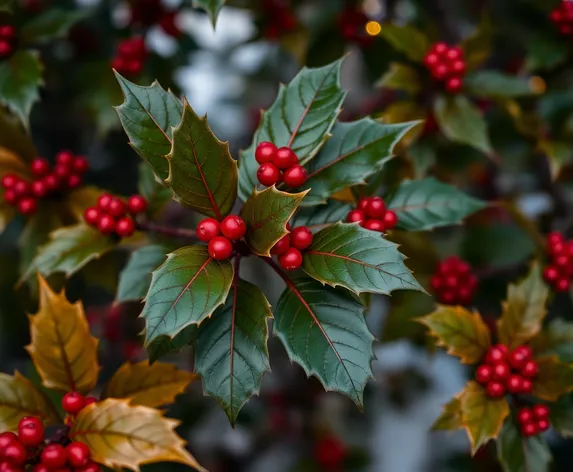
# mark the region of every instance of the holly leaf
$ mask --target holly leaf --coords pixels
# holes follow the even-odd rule
[[[30,179],[30,173],[29,168],[24,160],[20,158],[20,156],[14,152],[4,147],[0,147],[0,178],[9,173],[15,174],[25,179]]]
[[[164,90],[156,80],[150,87],[136,85],[114,72],[124,94],[125,100],[116,110],[123,127],[130,140],[130,144],[135,150],[151,167],[156,175],[162,180],[168,179],[169,167],[166,157],[172,149],[172,128],[178,126],[182,119],[183,113],[183,103],[170,91]]]
[[[150,166],[149,166],[144,162],[142,162],[139,169],[138,193],[144,197],[147,201],[148,205],[147,213],[152,216],[157,216],[172,199],[172,191],[162,181],[158,180]]]
[[[555,401],[561,396],[573,391],[573,364],[561,362],[557,356],[548,356],[535,359],[539,367],[539,373],[534,382],[533,395],[541,399],[549,401]]]
[[[68,195],[66,202],[68,210],[77,221],[83,221],[83,214],[88,207],[97,206],[98,199],[105,190],[91,186],[82,186],[74,190]]]
[[[348,187],[365,183],[366,178],[380,171],[386,162],[392,158],[392,154],[395,144],[417,123],[389,124],[381,124],[369,118],[365,118],[358,121],[347,123],[337,123],[334,128],[332,138],[328,140],[315,159],[308,164],[308,178],[305,185],[311,189],[303,204],[308,205],[314,205],[326,202],[328,197]]]
[[[158,407],[173,403],[176,396],[184,392],[189,385],[199,377],[195,374],[177,369],[175,365],[171,364],[158,363],[150,364],[147,359],[136,364],[128,363],[123,364],[115,373],[106,385],[101,395],[101,399],[110,398],[129,398],[132,405],[142,405],[150,407]]]
[[[410,25],[401,26],[390,23],[384,23],[382,26],[381,35],[385,38],[387,42],[397,50],[405,54],[410,59],[417,62],[422,62],[431,45],[429,39],[420,31]]]
[[[165,418],[161,411],[143,405],[130,405],[129,400],[107,399],[83,409],[76,417],[70,429],[69,435],[71,440],[83,442],[89,447],[93,460],[109,468],[126,468],[138,472],[140,465],[157,462],[175,462],[184,464],[203,472],[207,472],[184,448],[185,443],[173,430],[180,424],[176,420]]]
[[[480,111],[471,104],[467,98],[462,95],[448,96],[438,95],[434,103],[434,112],[441,130],[446,137],[452,141],[469,145],[489,156],[493,151],[487,132],[487,125],[485,120]]]
[[[472,449],[472,454],[475,454],[479,448],[486,444],[489,440],[494,439],[498,436],[505,420],[509,413],[509,406],[505,398],[495,399],[488,397],[482,387],[474,381],[470,381],[460,395],[460,399],[462,415],[462,422],[468,434]]]
[[[23,49],[18,51],[7,60],[0,62],[0,103],[4,104],[15,113],[26,127],[28,126],[28,118],[33,105],[39,98],[39,88],[43,83],[42,77],[43,67],[39,58],[39,54],[35,51],[25,50]]]
[[[562,361],[569,362],[573,362],[573,323],[558,318],[551,321],[548,326],[539,333],[536,337],[531,340],[531,347],[536,355],[557,354]]]
[[[356,224],[337,223],[316,233],[311,247],[305,252],[302,267],[307,274],[324,284],[328,284],[333,287],[342,286],[358,294],[365,292],[384,294],[390,294],[393,290],[407,289],[424,291],[410,271],[404,264],[405,257],[398,250],[398,245],[383,238],[380,233],[369,231]]]
[[[188,325],[198,325],[212,314],[218,306],[224,304],[230,289],[233,277],[233,266],[229,260],[217,261],[211,258],[205,246],[188,246],[179,249],[167,255],[167,260],[157,269],[152,273],[152,280],[141,316],[146,322],[145,345],[149,345],[153,340],[163,335],[173,338]]]
[[[565,395],[559,399],[556,403],[552,404],[550,410],[550,421],[552,428],[565,438],[573,437],[573,395]]]
[[[33,18],[24,24],[21,30],[20,35],[21,39],[24,44],[40,43],[44,43],[55,39],[64,37],[73,25],[85,17],[85,13],[80,11],[67,11],[59,9],[50,9]]]
[[[29,162],[39,154],[35,147],[31,138],[23,127],[21,122],[16,117],[4,110],[0,109],[0,130],[3,130],[0,134],[0,146],[8,150],[13,152],[25,162]],[[26,171],[29,172],[29,167]]]
[[[271,141],[278,147],[288,146],[292,148],[303,165],[313,158],[328,138],[339,114],[346,94],[340,87],[340,73],[343,59],[320,68],[303,68],[287,86],[281,85],[276,101],[262,116],[251,146],[241,153],[239,164],[239,196],[245,202],[259,183],[256,174],[259,166],[254,156],[257,145],[265,141]]]
[[[506,421],[499,435],[497,442],[497,451],[499,460],[504,472],[547,472],[552,459],[550,450],[542,437],[537,436],[526,438],[522,436],[519,430],[512,421]]]
[[[232,209],[236,199],[237,185],[237,165],[230,155],[228,142],[220,142],[210,129],[206,116],[200,118],[185,100],[183,116],[180,124],[173,131],[173,147],[167,157],[169,164],[169,176],[166,182],[173,191],[174,197],[178,202],[203,214],[222,220]]]
[[[390,65],[390,69],[386,72],[376,84],[377,86],[395,90],[402,90],[413,95],[418,93],[421,89],[421,85],[418,73],[414,68],[400,63],[392,62]]]
[[[472,312],[460,306],[454,306],[438,305],[436,311],[418,320],[428,327],[431,335],[437,339],[437,345],[445,347],[449,354],[459,357],[462,363],[469,364],[476,364],[482,360],[491,344],[491,338],[489,329],[477,312]]]
[[[198,336],[194,346],[196,371],[202,376],[205,393],[214,397],[224,409],[231,423],[234,424],[240,410],[253,394],[258,394],[264,373],[270,369],[267,346],[268,336],[268,321],[272,316],[270,305],[262,291],[256,286],[239,279],[236,274],[231,294],[226,304],[215,312],[211,318],[207,320],[200,326]]]
[[[372,378],[371,363],[373,358],[372,343],[374,338],[368,329],[364,317],[364,308],[354,296],[343,290],[326,287],[311,279],[301,278],[292,281],[285,276],[287,287],[279,299],[275,312],[274,333],[282,342],[291,360],[300,365],[308,376],[316,376],[327,391],[335,391],[345,394],[361,408],[363,404],[363,391],[368,379]]]
[[[297,193],[290,193],[279,191],[273,186],[259,192],[256,188],[252,195],[246,202],[241,211],[241,216],[245,221],[247,228],[245,240],[256,255],[270,257],[270,250],[275,244],[279,240],[288,233],[286,226],[308,191]]]
[[[225,2],[225,0],[193,0],[193,7],[197,8],[201,8],[207,12],[210,18],[214,28],[216,27],[217,17],[219,13]]]
[[[145,296],[151,284],[151,273],[164,262],[166,251],[164,247],[160,245],[149,245],[138,249],[132,253],[127,264],[120,274],[119,284],[116,297],[116,303],[122,303],[128,301],[135,301],[142,300]]]
[[[345,221],[349,212],[353,209],[353,205],[345,202],[334,200],[328,200],[326,204],[316,206],[299,208],[299,209],[295,214],[291,223],[292,227],[305,226],[309,227],[311,229],[322,227],[341,221]]]
[[[491,52],[491,46],[493,34],[493,26],[489,17],[484,15],[475,31],[461,42],[461,47],[464,52],[464,58],[467,70],[471,71],[477,68],[487,60]]]
[[[99,373],[97,354],[98,340],[91,335],[81,302],[70,303],[63,292],[59,293],[54,292],[42,277],[38,277],[39,285],[39,311],[34,315],[29,317],[31,342],[26,348],[40,376],[45,387],[66,392],[77,391],[84,394],[88,393],[96,386]]]
[[[0,0],[0,12],[3,12],[12,13],[14,9],[15,5],[15,0]]]
[[[459,398],[456,396],[449,402],[443,406],[441,415],[434,423],[432,426],[432,430],[456,430],[464,427],[462,420],[461,402]]]
[[[492,70],[482,70],[471,73],[464,78],[464,87],[467,93],[475,97],[496,98],[512,98],[532,95],[536,95],[537,93],[532,86],[532,81],[528,78],[505,74],[501,72]]]
[[[4,373],[0,373],[0,428],[4,431],[17,431],[19,421],[23,418],[29,416],[34,416],[40,418],[46,426],[60,422],[59,416],[49,399],[28,380],[17,371],[13,376]]]
[[[536,336],[541,330],[543,321],[547,314],[546,306],[549,290],[542,277],[540,268],[538,263],[534,263],[526,277],[518,283],[509,285],[506,301],[502,305],[502,313],[497,323],[499,341],[512,349],[527,342]]]
[[[0,192],[0,233],[2,233],[14,217],[16,213],[14,207],[7,204],[3,198],[3,192]]]
[[[197,325],[190,325],[182,330],[173,338],[164,335],[157,338],[148,346],[147,350],[151,364],[160,358],[170,353],[177,353],[183,350],[188,345],[192,344],[197,335]]]
[[[558,178],[561,172],[562,168],[570,164],[573,159],[573,153],[569,144],[564,141],[559,141],[541,140],[538,144],[539,150],[547,156],[552,178],[554,181]]]
[[[431,178],[418,180],[403,181],[393,195],[387,206],[398,215],[398,228],[410,231],[420,231],[433,229],[439,227],[458,224],[469,215],[486,207],[485,203],[469,196],[452,186]]]

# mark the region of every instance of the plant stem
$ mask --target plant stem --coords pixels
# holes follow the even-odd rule
[[[282,279],[289,288],[293,288],[295,286],[294,285],[290,279],[278,265],[271,258],[265,257],[260,257],[260,259],[264,261],[267,264],[274,269],[274,270]]]
[[[154,223],[148,222],[143,222],[138,224],[138,229],[142,231],[151,232],[159,234],[176,238],[187,238],[196,239],[196,233],[194,230],[183,228],[166,227],[158,225]]]

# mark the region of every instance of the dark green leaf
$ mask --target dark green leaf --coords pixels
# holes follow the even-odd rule
[[[120,303],[128,301],[133,301],[142,300],[145,296],[151,284],[151,272],[164,262],[166,251],[164,247],[159,245],[149,245],[136,250],[132,254],[127,264],[121,273],[116,298],[116,302]]]
[[[489,17],[484,15],[476,30],[469,36],[462,41],[461,46],[464,52],[464,59],[466,63],[467,70],[472,71],[484,63],[490,55],[491,51],[491,46],[493,34],[493,30],[492,23]]]
[[[346,220],[348,213],[353,209],[353,205],[348,203],[335,200],[328,200],[326,204],[316,206],[300,208],[296,213],[293,220],[291,222],[292,227],[307,226],[311,228],[315,228]]]
[[[167,255],[167,259],[152,275],[152,280],[141,316],[146,322],[145,344],[149,345],[153,340],[163,335],[174,337],[186,327],[190,325],[198,325],[212,314],[217,307],[225,303],[233,278],[233,266],[229,260],[219,261],[213,260],[209,255],[206,246],[188,246],[179,249]]]
[[[42,13],[24,24],[21,31],[21,39],[25,44],[36,43],[42,43],[65,36],[70,28],[75,23],[80,20],[85,16],[84,12],[78,11],[68,11],[57,9],[52,9]]]
[[[532,38],[523,45],[527,48],[526,69],[531,71],[538,70],[545,70],[552,69],[566,60],[569,53],[569,44],[561,38],[553,37],[542,33],[536,34],[532,31]]]
[[[566,395],[561,398],[555,403],[550,406],[550,421],[552,428],[562,436],[568,438],[573,437],[573,395]]]
[[[525,438],[521,435],[519,430],[511,420],[507,420],[499,435],[497,446],[498,457],[504,472],[547,472],[552,459],[550,451],[545,441],[539,436]]]
[[[455,430],[463,428],[461,405],[460,399],[456,396],[449,402],[443,406],[441,415],[434,423],[432,426],[432,430]]]
[[[163,182],[158,180],[150,167],[146,163],[142,162],[139,168],[139,173],[138,190],[139,194],[146,198],[148,205],[148,213],[151,215],[156,215],[161,212],[166,205],[172,200],[172,192]]]
[[[406,152],[408,157],[412,164],[414,177],[416,179],[420,179],[426,176],[430,168],[431,168],[436,164],[437,156],[436,148],[433,142],[429,139],[422,139],[417,140],[409,146]]]
[[[205,392],[214,397],[224,409],[231,423],[234,424],[240,410],[253,394],[258,394],[264,373],[270,369],[267,346],[268,334],[268,321],[272,316],[269,303],[262,292],[257,286],[236,278],[226,304],[201,325],[195,347],[195,360],[196,370],[202,377]]]
[[[14,9],[15,5],[15,0],[0,0],[0,12],[5,12],[12,13]]]
[[[492,70],[481,70],[468,75],[464,79],[464,86],[468,94],[478,97],[491,98],[489,97],[512,98],[537,94],[531,87],[530,79],[528,78],[505,74],[501,72]]]
[[[465,217],[485,207],[484,203],[465,194],[453,186],[440,182],[431,177],[421,180],[403,181],[387,206],[398,215],[398,227],[410,231],[421,231],[460,223]]]
[[[573,362],[573,323],[559,318],[551,321],[548,326],[544,329],[531,341],[531,345],[536,355],[557,354],[562,361],[567,362]]]
[[[371,363],[373,357],[372,344],[374,339],[365,322],[362,305],[349,293],[343,290],[330,288],[308,278],[300,278],[290,282],[278,301],[275,313],[274,333],[283,343],[291,360],[299,364],[307,374],[317,377],[326,389],[343,393],[350,397],[358,406],[362,407],[364,386],[372,376]]]
[[[173,147],[167,157],[169,164],[169,177],[166,182],[173,191],[174,197],[178,202],[203,214],[220,220],[231,211],[236,200],[237,188],[237,165],[230,155],[228,142],[220,142],[210,129],[206,116],[200,118],[185,100],[183,116],[180,124],[173,131]]]
[[[573,159],[573,152],[569,143],[565,141],[555,141],[543,140],[538,143],[539,148],[548,158],[552,178],[557,179],[563,167],[569,165]]]
[[[420,91],[421,85],[418,73],[414,68],[400,63],[390,63],[390,68],[381,78],[376,85],[390,89],[401,90],[405,91],[411,94],[415,94]]]
[[[214,28],[216,25],[217,17],[219,13],[225,2],[225,0],[193,0],[193,7],[200,8],[204,10],[208,13]]]
[[[277,99],[269,109],[262,115],[260,124],[255,134],[252,145],[241,153],[239,173],[239,195],[243,202],[247,200],[258,183],[256,174],[259,166],[255,159],[254,154],[258,144],[265,141],[271,141],[279,147],[288,146],[296,152],[302,164],[311,160],[328,138],[340,112],[345,93],[340,86],[340,72],[343,60],[340,60],[321,68],[303,68],[287,86],[281,86]]]
[[[551,401],[555,401],[560,397],[572,391],[573,391],[573,364],[562,362],[556,355],[546,357],[536,358],[539,368],[539,373],[535,380],[532,395],[544,400]]]
[[[193,342],[197,335],[198,329],[197,325],[190,325],[182,330],[173,338],[164,335],[157,338],[147,347],[147,350],[151,364],[160,358],[170,353],[178,353]]]
[[[337,223],[315,234],[313,244],[304,254],[303,269],[307,274],[319,281],[334,287],[340,285],[353,291],[358,294],[365,292],[387,294],[399,289],[423,290],[410,271],[404,264],[405,257],[398,251],[398,245],[383,238],[380,233],[367,230],[356,224]]]
[[[33,143],[31,137],[27,134],[20,121],[16,119],[5,111],[0,109],[0,146],[1,146],[17,154],[23,161],[28,162],[38,156],[38,152]]]
[[[390,23],[383,23],[382,28],[381,35],[397,50],[401,51],[410,59],[414,61],[421,62],[430,48],[430,43],[427,37],[420,31],[411,26],[401,26]]]
[[[358,121],[349,123],[337,123],[333,130],[333,137],[328,140],[315,159],[310,162],[307,168],[308,172],[308,179],[305,186],[312,189],[304,200],[303,205],[314,205],[326,202],[327,198],[339,191],[351,186],[364,183],[366,178],[380,171],[386,162],[391,159],[394,146],[416,123],[394,124],[381,124],[369,118],[365,118]]]

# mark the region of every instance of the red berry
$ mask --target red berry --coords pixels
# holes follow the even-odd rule
[[[554,287],[556,291],[561,292],[567,292],[570,286],[570,280],[566,278],[561,278],[555,283]]]
[[[101,468],[100,465],[94,462],[90,462],[85,466],[81,468],[76,469],[76,472],[101,472]]]
[[[1,186],[5,189],[11,189],[19,179],[19,177],[13,174],[5,174],[2,178],[1,182]]]
[[[301,267],[303,260],[301,252],[296,248],[290,247],[286,252],[279,257],[279,262],[282,267],[287,270],[295,270]]]
[[[32,182],[31,187],[31,192],[35,197],[40,198],[44,197],[48,192],[48,189],[45,184],[43,180],[37,180]]]
[[[507,381],[507,388],[510,393],[515,394],[521,393],[523,389],[522,386],[522,378],[520,375],[515,374],[511,375],[510,375]]]
[[[17,180],[11,189],[16,193],[16,195],[20,197],[29,195],[31,192],[31,187],[29,183],[27,181],[23,180]]]
[[[43,450],[41,454],[41,462],[45,465],[52,469],[56,469],[65,466],[67,461],[67,453],[63,446],[59,444],[48,444]]]
[[[295,165],[286,170],[283,175],[284,182],[288,187],[292,188],[296,188],[302,186],[306,182],[307,176],[307,172],[305,168],[299,165]]]
[[[447,44],[443,42],[439,42],[439,43],[434,44],[433,48],[432,48],[435,53],[439,55],[445,54],[449,49],[448,45]]]
[[[35,158],[32,162],[30,166],[31,172],[35,177],[43,177],[49,172],[50,168],[50,164],[46,159],[42,158]]]
[[[39,418],[33,417],[27,417],[20,420],[18,427],[18,440],[24,445],[30,447],[35,447],[40,445],[44,439],[44,427],[42,422]]]
[[[539,368],[537,363],[533,360],[527,360],[521,369],[521,374],[525,377],[532,378],[537,376],[539,372]]]
[[[128,211],[132,214],[135,215],[144,213],[147,209],[147,200],[143,196],[139,195],[134,195],[129,198],[127,204]]]
[[[104,193],[98,197],[98,202],[97,200],[98,207],[102,210],[107,211],[111,202],[114,197],[110,194],[108,193]]]
[[[85,402],[85,397],[78,392],[70,392],[66,393],[62,399],[62,406],[64,411],[69,414],[74,415],[78,413],[83,409]]]
[[[362,226],[366,229],[373,231],[382,232],[385,230],[384,224],[380,220],[376,219],[370,219],[363,222]]]
[[[282,147],[277,150],[272,162],[278,169],[285,170],[297,165],[299,161],[297,156],[292,149],[286,147]]]
[[[18,466],[25,464],[27,457],[27,452],[25,446],[20,442],[16,440],[8,444],[4,449],[2,454],[2,458],[10,464]]]
[[[382,198],[376,196],[371,198],[365,210],[367,216],[373,219],[381,219],[384,217],[386,210],[386,206]]]
[[[69,167],[73,165],[75,158],[74,154],[70,151],[60,151],[56,156],[56,162],[57,166],[65,167]]]
[[[86,397],[84,403],[84,408],[92,404],[97,403],[97,398],[92,396],[88,396],[90,397]]]
[[[536,424],[532,422],[528,423],[526,423],[521,425],[521,434],[525,437],[530,437],[534,436],[538,434],[538,428]]]
[[[475,373],[475,377],[477,381],[481,384],[486,384],[491,380],[493,371],[492,372],[492,367],[489,365],[483,364],[478,366]]]
[[[550,283],[554,283],[558,280],[560,276],[559,272],[555,267],[551,266],[548,266],[544,269],[543,276],[546,282]]]
[[[272,161],[274,157],[277,152],[277,147],[273,143],[267,142],[261,142],[257,147],[255,153],[255,157],[258,163],[263,164]]]
[[[430,68],[436,65],[440,60],[439,56],[434,53],[430,53],[426,55],[424,59],[424,64],[425,62],[426,66]]]
[[[225,260],[230,258],[232,253],[233,248],[232,244],[229,240],[224,237],[220,236],[216,236],[209,242],[208,247],[208,252],[211,257],[216,260]]]
[[[33,467],[32,472],[51,472],[50,468],[43,464],[37,464]]]
[[[269,187],[276,184],[279,181],[280,173],[279,169],[273,164],[268,161],[260,166],[257,172],[257,177],[260,183],[265,186]]]
[[[224,236],[228,239],[232,241],[238,240],[242,238],[245,234],[247,229],[244,220],[240,216],[236,215],[230,215],[225,217],[221,223],[221,231]]]
[[[125,204],[117,197],[113,197],[109,203],[107,207],[107,212],[112,216],[116,217],[120,217],[124,216],[127,210]]]
[[[42,180],[48,192],[52,192],[57,190],[59,186],[59,180],[56,175],[52,174],[50,174],[45,177]]]
[[[394,228],[397,224],[398,222],[398,218],[395,212],[388,210],[384,215],[383,221],[384,225],[387,230]]]
[[[21,199],[18,203],[18,210],[21,214],[26,215],[30,215],[36,212],[37,208],[37,199],[30,197],[26,197]]]
[[[281,255],[285,253],[290,247],[290,235],[287,234],[278,241],[273,247],[270,252],[275,255]]]
[[[5,25],[0,26],[0,37],[4,39],[11,39],[15,37],[16,31],[15,27],[14,26],[5,24]]]
[[[493,379],[496,380],[503,381],[507,380],[510,374],[510,369],[509,365],[504,362],[500,362],[493,365],[492,376]]]
[[[441,63],[440,62],[431,72],[433,77],[437,80],[441,80],[445,79],[448,73],[448,68],[445,64]]]
[[[508,361],[512,368],[517,369],[521,369],[525,362],[527,358],[526,353],[522,350],[517,348],[510,352],[508,357]]]
[[[505,389],[502,383],[493,381],[487,384],[486,391],[487,395],[492,398],[500,398],[504,396],[505,394]]]
[[[548,430],[550,426],[550,422],[546,419],[542,419],[537,422],[537,428],[539,431],[540,432],[544,432]]]
[[[522,387],[521,392],[525,394],[531,393],[533,390],[533,384],[531,380],[527,378],[523,378],[522,376]]]
[[[302,227],[298,227],[293,230],[290,236],[291,242],[291,246],[300,250],[304,250],[308,248],[312,245],[313,239],[313,234],[307,227],[303,226]]]
[[[130,237],[135,231],[135,222],[130,216],[126,216],[119,219],[116,224],[115,230],[116,234],[120,237]]]
[[[446,91],[450,93],[456,93],[460,92],[463,86],[463,84],[462,80],[458,77],[451,77],[446,81],[445,86]]]
[[[89,163],[87,159],[85,157],[81,156],[76,156],[74,161],[73,164],[73,170],[76,172],[80,174],[84,174],[89,168]]]
[[[71,174],[66,180],[66,184],[68,189],[74,189],[78,187],[82,184],[82,178],[81,176],[76,174]]]
[[[68,464],[75,468],[84,466],[88,464],[91,454],[89,447],[85,444],[81,442],[71,442],[66,448],[68,459]]]
[[[358,222],[365,220],[365,215],[363,211],[361,210],[353,210],[348,213],[347,220],[347,222],[351,223]]]
[[[456,301],[456,296],[453,292],[447,291],[439,293],[438,298],[440,302],[441,303],[447,305],[453,305]]]
[[[6,57],[12,53],[13,49],[11,45],[8,41],[2,40],[0,40],[0,58]]]
[[[460,76],[466,73],[466,65],[464,61],[460,60],[453,62],[451,68],[455,75]]]
[[[14,205],[16,204],[18,200],[18,196],[17,195],[14,191],[10,189],[11,190],[6,190],[4,194],[4,201],[9,205]]]
[[[372,197],[368,197],[361,199],[358,203],[358,209],[363,211],[364,212],[365,212],[369,205]]]
[[[97,224],[98,230],[103,234],[112,234],[115,230],[116,224],[115,219],[111,216],[107,214],[101,215]]]
[[[559,243],[563,243],[565,241],[564,238],[563,234],[559,232],[552,232],[548,234],[546,239],[547,243],[548,246],[552,246]]]
[[[544,404],[537,404],[532,407],[532,413],[534,417],[541,420],[542,419],[548,419],[550,414],[550,410],[548,406]]]
[[[533,419],[533,414],[531,409],[529,408],[523,408],[518,411],[517,416],[517,421],[521,424],[525,424],[530,423]]]
[[[498,344],[490,347],[486,355],[485,360],[486,363],[491,365],[496,364],[506,359],[506,347]]]
[[[197,224],[196,232],[198,239],[204,242],[209,242],[215,237],[219,235],[221,230],[220,223],[216,220],[212,218],[206,218]]]
[[[100,210],[96,207],[88,207],[84,212],[84,219],[86,223],[92,226],[94,226],[98,224],[101,215]]]
[[[458,47],[452,47],[447,50],[446,55],[446,56],[449,60],[454,61],[459,60],[463,55],[463,51]]]
[[[0,457],[1,455],[1,451],[9,444],[14,441],[15,441],[19,440],[15,433],[11,432],[5,432],[0,434]]]
[[[531,347],[527,345],[520,345],[522,346],[518,346],[515,350],[519,350],[525,358],[527,360],[531,359],[533,356],[533,351]]]

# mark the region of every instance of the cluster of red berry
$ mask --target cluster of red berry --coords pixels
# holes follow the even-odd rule
[[[265,19],[264,24],[263,36],[268,39],[273,40],[279,39],[282,36],[296,29],[298,25],[298,21],[294,13],[288,4],[288,3],[282,0],[263,0],[262,10],[263,10]]]
[[[450,47],[446,43],[440,42],[433,45],[429,52],[425,55],[424,62],[434,79],[443,83],[446,91],[450,93],[457,93],[461,91],[463,84],[463,77],[466,72],[466,65],[463,50],[457,46]]]
[[[566,35],[573,35],[573,3],[569,0],[562,0],[558,6],[551,12],[550,17],[551,20],[558,29],[561,34]]]
[[[76,188],[83,183],[83,175],[89,168],[88,160],[81,156],[75,156],[71,151],[60,151],[56,157],[56,165],[52,168],[47,160],[39,157],[34,159],[30,165],[30,172],[34,178],[31,182],[15,174],[9,173],[4,175],[0,182],[4,190],[4,201],[8,204],[16,207],[21,214],[28,215],[35,213],[38,206],[38,200],[56,195],[68,190]]]
[[[552,232],[547,236],[546,245],[546,252],[549,259],[549,263],[545,268],[543,274],[545,281],[552,286],[555,291],[560,292],[565,292],[569,289],[571,281],[573,277],[573,241],[566,241],[563,234],[558,232]]]
[[[283,182],[290,188],[294,188],[302,186],[306,182],[307,176],[307,172],[305,168],[299,164],[298,156],[288,147],[277,148],[273,143],[267,142],[262,142],[257,147],[255,153],[255,158],[260,165],[256,175],[261,184],[268,187]]]
[[[360,226],[373,231],[383,232],[394,228],[398,222],[398,218],[395,212],[388,210],[382,198],[377,196],[362,198],[358,203],[357,208],[349,212],[347,216],[347,222],[351,223],[360,222]]]
[[[145,41],[141,36],[137,36],[120,41],[117,47],[116,54],[112,61],[112,67],[121,74],[127,76],[137,76],[142,72],[145,60],[147,56],[147,50],[145,45]]]
[[[312,245],[313,239],[313,233],[305,226],[301,226],[295,228],[276,243],[271,250],[271,254],[279,256],[278,257],[279,264],[286,270],[295,270],[301,267],[303,260],[303,255],[301,251],[308,249]],[[287,224],[287,230],[291,230],[290,224]]]
[[[0,60],[9,57],[13,53],[15,48],[16,34],[16,29],[11,25],[5,24],[0,26]]]
[[[344,470],[343,464],[348,454],[348,450],[346,446],[338,437],[327,435],[320,438],[314,445],[314,457],[317,463],[321,466],[322,470],[329,471],[339,471]]]
[[[470,304],[478,284],[478,280],[475,274],[472,273],[470,264],[455,256],[453,256],[443,260],[439,263],[436,271],[430,280],[430,285],[432,290],[436,295],[439,302],[448,305],[465,305]]]
[[[540,433],[548,430],[550,426],[550,419],[549,421],[550,410],[548,406],[544,404],[537,404],[530,407],[524,407],[519,410],[517,414],[517,419],[520,426],[522,436],[527,437],[537,436]]]
[[[110,235],[114,233],[119,237],[129,237],[134,233],[136,226],[133,217],[145,212],[147,208],[147,202],[145,198],[139,195],[132,195],[125,204],[119,197],[106,193],[98,197],[97,206],[87,208],[84,213],[84,219],[87,224],[96,228],[104,235]]]
[[[342,36],[346,41],[355,43],[363,47],[369,47],[374,43],[375,38],[367,33],[366,26],[369,20],[362,10],[350,5],[344,11],[340,13],[337,19],[337,25]]]
[[[220,222],[212,218],[207,218],[203,220],[197,225],[196,232],[198,239],[208,243],[208,252],[211,257],[216,260],[225,260],[231,257],[233,250],[233,242],[242,238],[246,232],[246,225],[243,219],[237,215],[229,215]]]
[[[161,0],[132,0],[130,3],[130,25],[149,27],[156,24],[160,26],[165,33],[173,37],[177,38],[181,36],[181,32],[176,23],[177,12],[173,10],[168,10],[163,4]]]

